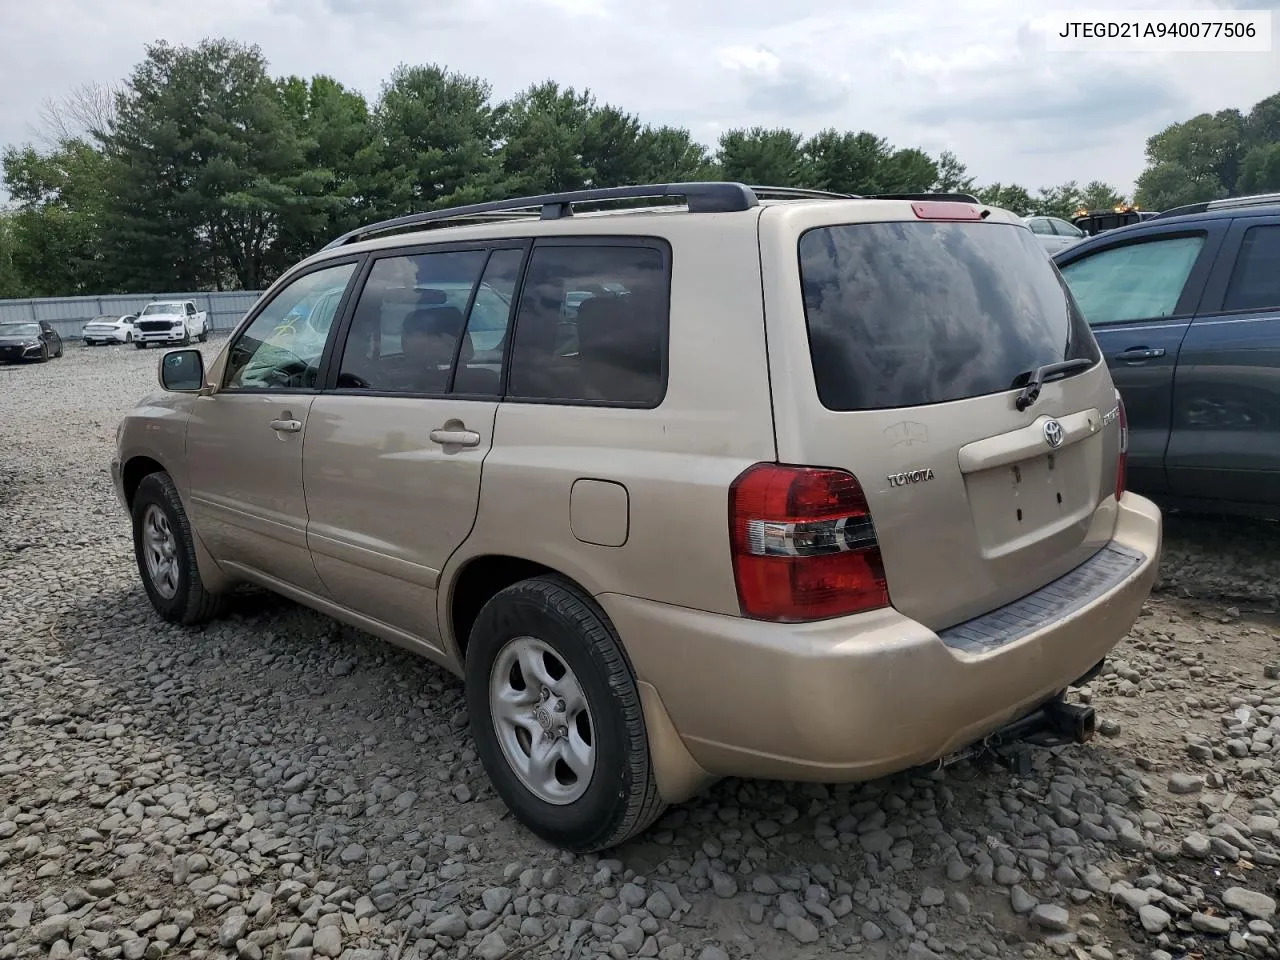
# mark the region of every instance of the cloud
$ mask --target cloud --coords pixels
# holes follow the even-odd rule
[[[732,126],[786,125],[808,135],[826,127],[872,131],[897,145],[953,150],[980,180],[1038,184],[1103,178],[1127,189],[1142,168],[1144,140],[1167,124],[1206,110],[1248,106],[1280,88],[1280,53],[1249,55],[1086,55],[1048,52],[1023,0],[920,0],[888,6],[868,0],[651,0],[641,8],[618,0],[224,0],[215,5],[176,0],[43,0],[39,5],[4,0],[0,53],[0,146],[32,139],[41,101],[90,80],[109,82],[124,78],[155,39],[190,45],[216,35],[259,44],[277,75],[326,73],[373,99],[397,63],[434,63],[490,80],[495,96],[503,99],[544,78],[586,89],[650,122],[681,124],[709,143]],[[1168,5],[1166,0],[1143,0],[1106,6],[1153,9]],[[1238,0],[1236,8],[1273,9],[1280,1]],[[1207,10],[1226,5],[1198,2]]]

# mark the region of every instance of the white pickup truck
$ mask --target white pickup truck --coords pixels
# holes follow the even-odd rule
[[[134,344],[139,349],[146,349],[151,343],[188,345],[192,340],[207,341],[209,326],[206,312],[197,310],[193,301],[155,301],[147,304],[139,314],[134,325],[135,329]]]

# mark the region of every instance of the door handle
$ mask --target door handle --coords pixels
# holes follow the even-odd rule
[[[294,419],[274,419],[270,424],[272,429],[278,432],[286,432],[295,433],[301,431],[302,427],[302,422]]]
[[[1131,362],[1140,361],[1157,358],[1165,356],[1166,350],[1161,348],[1134,347],[1126,350],[1116,355],[1114,359],[1125,362]]]
[[[430,431],[429,438],[435,443],[446,446],[450,445],[471,447],[478,446],[480,442],[480,434],[474,431],[460,428],[456,429],[437,428]]]

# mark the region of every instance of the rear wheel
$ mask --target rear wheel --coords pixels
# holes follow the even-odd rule
[[[576,586],[557,576],[546,576],[520,582],[496,594],[480,611],[472,631],[466,657],[466,689],[472,733],[481,759],[498,793],[520,821],[545,841],[576,851],[596,851],[615,846],[650,826],[665,808],[657,791],[639,693],[622,645],[603,612]]]
[[[144,586],[153,607],[165,620],[185,625],[201,624],[216,615],[222,604],[222,596],[205,589],[196,561],[193,533],[175,485],[167,473],[157,472],[146,476],[139,485],[132,506],[135,557]]]
[[[124,341],[126,345],[127,344],[132,343],[134,338],[131,332],[126,332],[126,336]]]
[[[136,341],[135,344],[136,349],[141,350],[145,350],[147,347],[147,343],[144,341]]]

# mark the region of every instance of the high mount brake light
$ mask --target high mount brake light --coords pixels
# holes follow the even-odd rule
[[[911,206],[916,218],[924,220],[980,221],[989,216],[989,212],[976,205],[952,201],[914,201]]]
[[[839,470],[761,463],[748,468],[731,485],[729,499],[730,538],[736,585],[743,615],[757,619],[784,622],[802,622],[842,616],[885,607],[889,601],[880,548],[863,490],[854,475]]]

